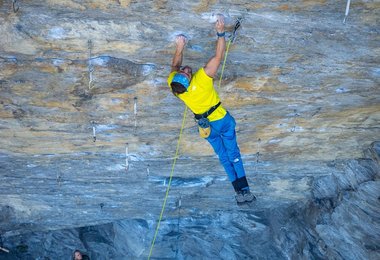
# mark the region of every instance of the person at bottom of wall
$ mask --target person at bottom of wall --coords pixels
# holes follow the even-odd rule
[[[83,254],[82,253],[81,251],[77,250],[75,250],[73,254],[73,260],[90,260],[90,259],[87,255]]]

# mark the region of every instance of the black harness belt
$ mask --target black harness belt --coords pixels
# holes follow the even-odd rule
[[[216,105],[212,106],[209,110],[202,114],[194,114],[195,118],[196,119],[198,120],[202,118],[206,118],[211,114],[220,106],[221,102],[218,102]]]

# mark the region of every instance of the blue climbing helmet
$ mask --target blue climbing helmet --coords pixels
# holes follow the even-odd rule
[[[180,73],[176,73],[174,77],[173,78],[172,82],[176,82],[181,84],[186,88],[186,92],[188,88],[190,84],[190,83],[189,79],[184,75]]]

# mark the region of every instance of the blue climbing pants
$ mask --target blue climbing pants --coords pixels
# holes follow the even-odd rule
[[[210,136],[206,138],[213,148],[225,170],[231,182],[235,181],[237,179],[245,176],[245,171],[243,165],[239,148],[237,142],[235,129],[236,123],[233,117],[227,112],[224,118],[211,122],[210,123],[211,127],[211,131]]]

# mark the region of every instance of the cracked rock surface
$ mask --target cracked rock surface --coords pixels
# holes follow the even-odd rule
[[[169,180],[184,111],[182,103],[169,92],[166,82],[174,49],[173,39],[182,32],[188,39],[183,61],[197,70],[214,54],[216,37],[213,25],[217,13],[225,14],[227,37],[231,35],[236,19],[243,18],[236,40],[230,45],[219,93],[223,104],[236,119],[238,140],[249,180],[258,201],[242,207],[235,205],[232,186],[208,143],[199,137],[191,112],[187,115],[166,207],[152,255],[153,259],[380,259],[379,187],[380,73],[379,23],[380,5],[376,0],[352,1],[348,17],[344,24],[346,1],[249,1],[245,0],[180,2],[171,0],[136,1],[56,0],[14,1],[0,0],[0,198],[0,247],[10,252],[0,251],[0,259],[68,259],[76,247],[95,259],[147,259]],[[220,69],[214,83],[217,88],[221,74]],[[19,10],[13,12],[12,1]]]

